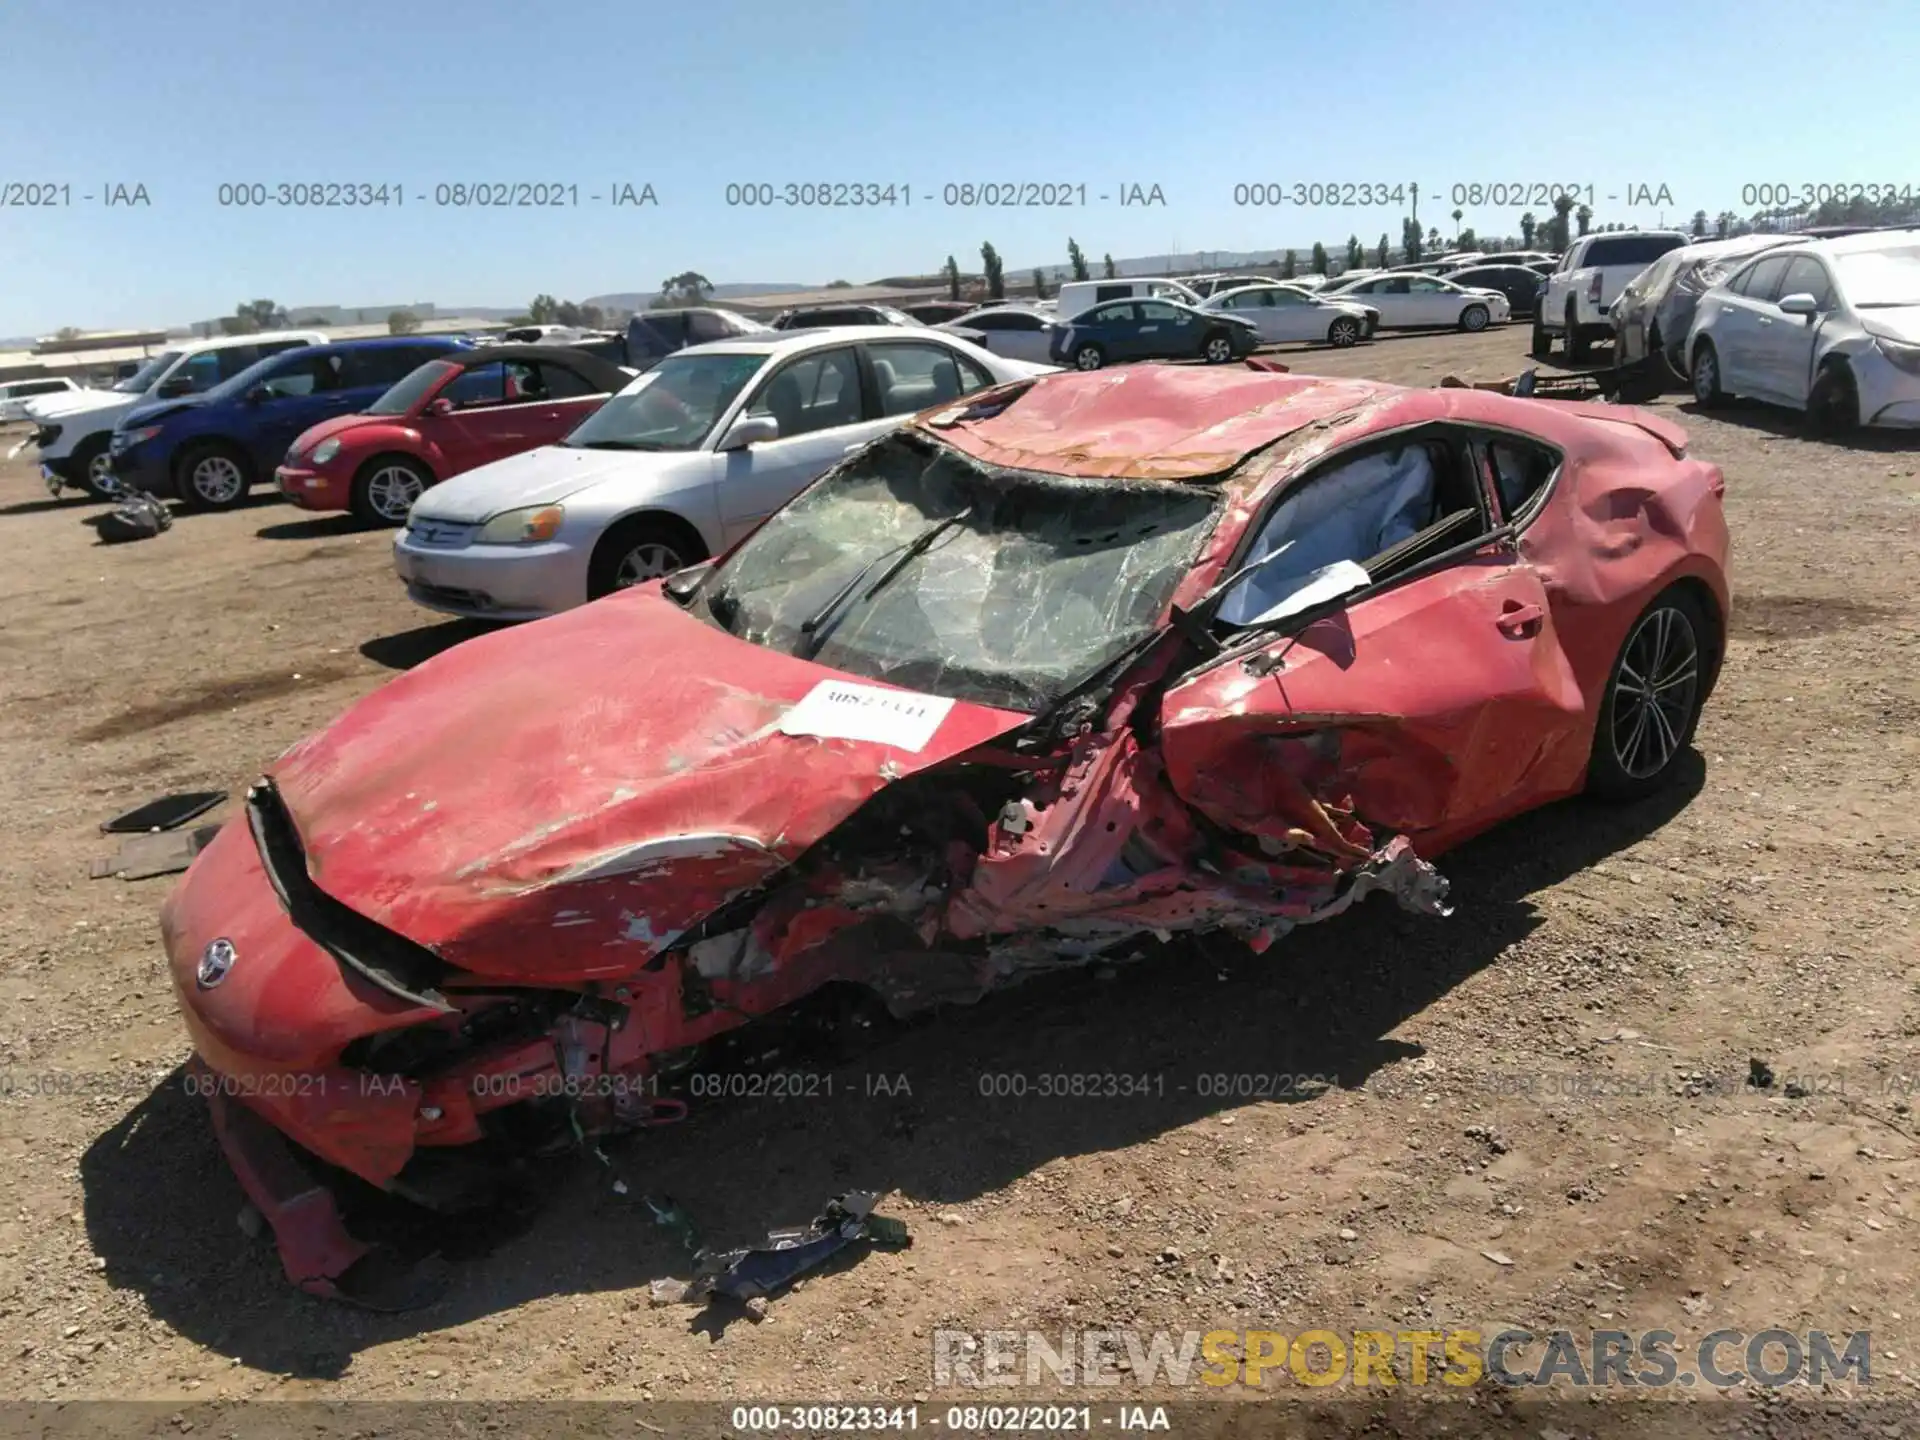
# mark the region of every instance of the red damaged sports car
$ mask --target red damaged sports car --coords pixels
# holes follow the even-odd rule
[[[365,1250],[299,1163],[299,1149],[404,1196],[439,1196],[454,1159],[672,1118],[685,1104],[663,1093],[725,1033],[843,981],[903,1014],[1087,959],[1144,932],[1226,931],[1257,949],[1376,890],[1428,915],[1450,913],[1435,858],[1461,839],[1528,808],[1583,790],[1633,798],[1667,781],[1717,678],[1729,605],[1721,472],[1687,456],[1683,431],[1637,409],[1211,368],[1147,366],[1004,385],[927,414],[841,463],[719,560],[546,621],[462,643],[392,682],[276,761],[167,900],[162,925],[174,980],[228,1158],[275,1230],[289,1275],[314,1293],[354,1295]]]
[[[276,471],[276,486],[293,504],[316,511],[351,511],[369,524],[401,525],[411,505],[427,487],[481,465],[560,440],[634,378],[635,373],[580,350],[564,346],[494,345],[460,351],[424,364],[405,377],[364,412],[325,421],[301,433]]]

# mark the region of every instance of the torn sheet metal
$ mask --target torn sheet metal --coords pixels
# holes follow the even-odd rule
[[[650,1293],[658,1303],[703,1303],[717,1296],[745,1302],[769,1298],[852,1246],[863,1243],[890,1249],[906,1248],[912,1240],[902,1222],[872,1215],[879,1192],[850,1192],[829,1200],[820,1215],[808,1225],[769,1231],[765,1244],[716,1254],[700,1252],[691,1280],[660,1279],[652,1282]]]
[[[220,824],[210,824],[187,831],[162,831],[136,835],[123,841],[112,856],[96,859],[90,863],[89,876],[94,879],[114,877],[129,881],[181,872],[189,868],[193,860],[223,828]]]

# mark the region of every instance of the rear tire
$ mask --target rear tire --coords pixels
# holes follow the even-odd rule
[[[597,544],[589,567],[588,600],[595,600],[612,593],[663,576],[707,558],[706,547],[692,527],[668,516],[640,516],[623,519],[607,529]]]
[[[361,466],[353,481],[350,503],[352,513],[366,524],[394,527],[404,523],[411,506],[435,479],[417,460],[401,455],[381,455]]]
[[[1085,371],[1096,370],[1104,366],[1106,359],[1102,346],[1087,342],[1076,349],[1073,356],[1074,365],[1078,370]]]
[[[1861,424],[1857,386],[1845,361],[1833,360],[1822,366],[1809,392],[1805,424],[1809,434],[1818,438],[1839,438],[1852,432]]]
[[[1328,343],[1335,348],[1350,348],[1358,343],[1362,335],[1362,322],[1350,317],[1342,317],[1334,320],[1330,326],[1327,337]]]
[[[1701,339],[1695,348],[1690,369],[1690,382],[1695,402],[1702,409],[1716,408],[1725,404],[1728,394],[1720,387],[1717,352],[1711,340]]]
[[[1458,320],[1458,328],[1469,333],[1477,333],[1486,329],[1490,321],[1490,314],[1486,305],[1470,304],[1463,309]]]
[[[1534,359],[1549,359],[1552,352],[1552,339],[1542,323],[1541,318],[1537,312],[1533,320],[1530,349],[1530,354]]]
[[[1215,332],[1203,339],[1201,347],[1201,358],[1208,364],[1230,364],[1234,357],[1232,341],[1224,332]]]
[[[1565,343],[1569,360],[1579,364],[1587,359],[1590,348],[1590,341],[1582,332],[1578,324],[1577,309],[1570,299],[1565,313],[1566,335]]]
[[[176,492],[187,509],[199,511],[223,511],[235,508],[245,501],[253,480],[250,463],[244,453],[222,441],[211,441],[192,446],[177,462],[175,476]]]
[[[1686,589],[1675,585],[1657,596],[1634,622],[1610,675],[1596,726],[1587,784],[1588,793],[1610,800],[1629,801],[1646,797],[1671,782],[1680,757],[1690,747],[1707,690],[1717,642],[1698,599]]]

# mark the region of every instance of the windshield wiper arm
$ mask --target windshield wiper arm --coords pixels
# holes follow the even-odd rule
[[[800,633],[812,641],[800,658],[811,658],[823,644],[826,627],[872,570],[896,551],[887,549],[873,556],[817,611],[800,625]],[[974,507],[970,505],[929,527],[913,539],[897,549],[899,553],[893,564],[875,580],[862,596],[863,601],[868,600],[899,573],[913,559],[927,549],[944,533],[970,516]]]

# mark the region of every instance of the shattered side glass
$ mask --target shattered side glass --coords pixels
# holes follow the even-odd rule
[[[710,618],[741,638],[852,674],[977,703],[1034,713],[1152,631],[1216,519],[1219,501],[1215,491],[1170,482],[1074,479],[990,467],[916,437],[895,436],[821,482],[767,521],[715,574],[706,591]],[[970,507],[972,511],[887,579],[890,561],[924,531]],[[870,563],[873,568],[810,638],[800,628]]]

